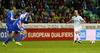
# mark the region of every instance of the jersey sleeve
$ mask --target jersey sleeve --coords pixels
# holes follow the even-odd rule
[[[24,14],[20,15],[20,16],[19,20],[23,20],[25,17],[25,15]]]
[[[13,22],[17,20],[18,19],[14,19],[13,13],[11,11],[10,16],[11,21],[13,21]]]
[[[72,17],[72,20],[74,20],[74,17]]]
[[[28,14],[26,14],[25,17],[26,17],[24,22],[26,22],[27,24],[28,20],[27,22]]]
[[[80,20],[83,21],[84,20],[80,15]]]
[[[22,14],[19,19],[20,20],[23,22],[27,22],[27,20],[28,14]]]

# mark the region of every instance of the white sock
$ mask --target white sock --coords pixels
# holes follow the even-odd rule
[[[76,34],[78,40],[77,41],[81,40],[80,39],[80,38],[79,34]]]

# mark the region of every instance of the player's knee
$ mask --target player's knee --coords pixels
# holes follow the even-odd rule
[[[15,36],[15,32],[13,32],[11,36],[14,37]]]
[[[12,33],[8,33],[8,38],[11,34]]]
[[[77,31],[74,33],[78,34],[78,31]]]
[[[25,29],[25,34],[26,36],[27,32]]]
[[[26,29],[25,31],[21,32],[24,33],[26,36],[27,32]]]
[[[12,36],[11,34],[12,37],[17,36],[15,35],[19,33],[16,31],[12,32]]]

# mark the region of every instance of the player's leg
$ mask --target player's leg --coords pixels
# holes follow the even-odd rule
[[[27,33],[25,29],[23,27],[20,29],[21,33],[21,34],[19,38],[16,43],[17,45],[22,46],[22,44],[20,42],[24,36],[26,36]]]
[[[27,33],[25,29],[24,31],[22,31],[20,36],[18,40],[17,39],[17,43],[18,41],[19,43],[26,34]]]
[[[8,35],[8,37],[12,34],[10,33],[6,34]],[[8,43],[7,42],[7,44],[8,44]]]
[[[75,33],[77,37],[74,43],[75,44],[78,40],[78,43],[82,44],[81,40],[80,39],[80,35],[79,37],[80,32],[82,29],[82,27],[80,26],[76,28],[74,28]]]
[[[77,37],[78,38],[74,41],[74,45],[78,40],[78,43],[82,44],[81,39],[80,41],[79,31],[76,31],[75,33]]]
[[[16,43],[17,45],[21,46],[23,45],[19,42],[24,38],[22,37],[26,36],[26,32],[27,33],[25,29],[24,31],[22,31],[20,36]]]
[[[7,37],[9,37],[11,35],[12,31],[11,27],[9,26],[7,26]],[[7,44],[8,44],[8,43],[7,42]]]
[[[78,30],[78,43],[82,44],[81,40],[79,35],[81,30],[82,30],[82,26],[80,26]]]
[[[78,33],[78,31],[75,31],[75,33],[77,37],[75,41],[74,40],[74,44],[80,39]]]
[[[15,42],[14,36],[12,39],[13,42]],[[8,35],[8,38],[11,34],[10,32]]]
[[[13,28],[12,26],[7,26],[7,31],[8,37],[11,35]],[[14,37],[13,37],[12,41],[15,42]]]
[[[80,39],[79,32],[77,31],[75,32],[77,37],[77,41],[81,40]]]
[[[79,30],[75,27],[74,28],[75,35],[77,30],[78,31]],[[78,38],[77,37],[73,44],[75,44],[77,42]]]
[[[78,43],[82,44],[79,34],[80,33],[79,31],[77,35],[78,41],[77,39]]]
[[[8,36],[5,42],[7,43],[3,43],[3,47],[4,45],[6,47],[8,43],[7,40],[9,40],[10,37],[9,36],[11,35],[11,31],[9,26],[7,26],[7,36]]]
[[[10,33],[6,34],[8,35],[8,37],[12,34]]]
[[[11,36],[9,36],[6,40],[4,44],[3,42],[3,46],[7,46],[7,44],[11,39],[12,41],[12,37],[16,37],[14,36],[18,33],[14,32],[13,32]]]

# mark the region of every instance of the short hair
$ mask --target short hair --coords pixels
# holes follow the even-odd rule
[[[31,8],[27,7],[26,9],[26,13],[27,11],[29,13],[31,10]]]
[[[12,10],[14,9],[12,8],[17,6],[13,5],[11,6],[11,10]]]
[[[77,13],[78,13],[78,10],[73,11]]]

